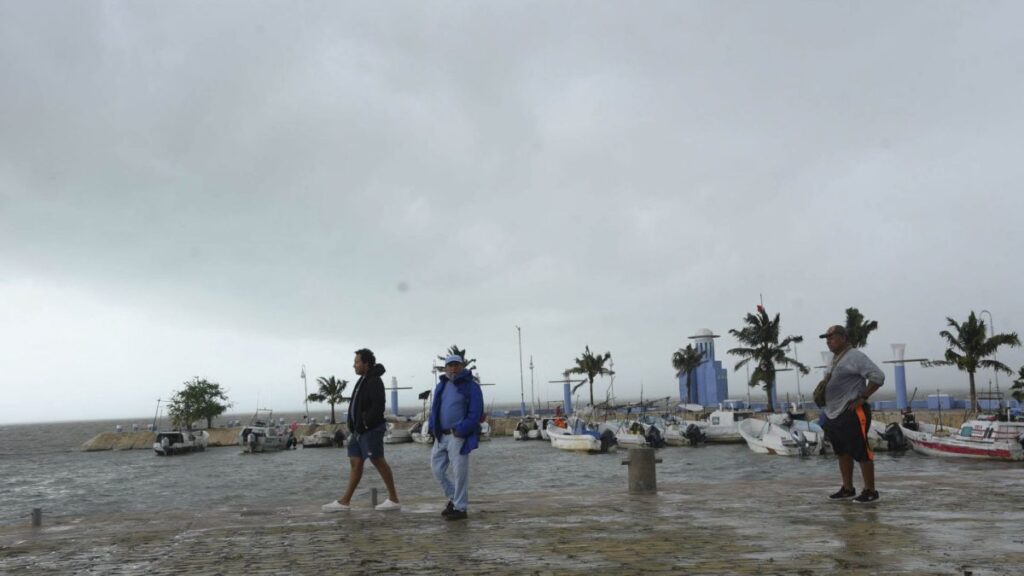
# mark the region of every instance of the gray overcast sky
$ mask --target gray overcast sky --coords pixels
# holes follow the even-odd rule
[[[908,357],[940,357],[945,319],[988,308],[999,332],[1024,327],[1019,251],[1024,120],[1024,7],[1015,2],[644,2],[359,3],[313,2],[0,2],[0,422],[144,416],[189,378],[202,375],[225,386],[240,413],[264,404],[281,411],[301,408],[300,370],[351,379],[352,350],[368,345],[404,387],[399,404],[418,408],[415,394],[430,387],[432,358],[455,342],[477,357],[488,401],[517,402],[521,392],[515,325],[522,326],[523,355],[534,357],[538,397],[560,398],[555,379],[586,346],[614,354],[619,397],[677,394],[670,355],[701,327],[715,330],[734,396],[745,396],[744,372],[732,372],[731,336],[762,295],[770,313],[782,313],[782,333],[804,335],[798,356],[816,365],[825,346],[816,336],[854,305],[881,325],[866,350],[876,361],[891,359],[890,342],[905,342]],[[951,390],[967,383],[954,368],[908,368],[910,387]],[[1016,371],[1024,361],[1024,351],[999,354]],[[779,381],[782,394],[796,389],[789,372]]]

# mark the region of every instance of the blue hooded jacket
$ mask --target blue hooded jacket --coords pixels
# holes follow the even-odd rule
[[[446,385],[454,385],[457,392],[467,398],[467,412],[454,428],[455,433],[465,441],[459,453],[466,455],[478,447],[481,428],[480,424],[484,406],[481,388],[468,369],[464,369],[450,381],[446,374],[440,376],[438,384],[435,388],[431,405],[430,420],[430,429],[434,431],[440,419],[440,404],[443,390]]]

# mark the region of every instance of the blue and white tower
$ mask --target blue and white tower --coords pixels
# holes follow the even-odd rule
[[[694,335],[688,338],[695,340],[695,348],[704,354],[703,361],[692,373],[693,379],[689,397],[686,396],[688,374],[680,374],[679,379],[680,398],[682,402],[699,404],[705,406],[715,406],[725,401],[728,396],[728,382],[727,371],[722,367],[722,363],[716,359],[715,354],[714,339],[720,337],[708,329],[701,329]]]

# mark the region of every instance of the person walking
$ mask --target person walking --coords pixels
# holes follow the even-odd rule
[[[871,411],[868,399],[884,382],[884,373],[862,352],[850,346],[846,329],[839,325],[833,325],[822,336],[833,356],[830,370],[826,377],[824,414],[828,417],[824,425],[825,432],[838,458],[842,484],[839,491],[828,497],[834,500],[852,498],[859,503],[875,502],[880,497],[875,485],[874,456],[868,441],[871,418]],[[853,485],[853,464],[855,460],[860,466],[864,487],[858,496]]]
[[[478,447],[481,428],[480,424],[484,406],[481,388],[465,365],[463,357],[449,354],[445,359],[445,373],[441,375],[433,394],[429,423],[435,439],[431,455],[431,469],[449,501],[441,515],[448,521],[467,519],[468,513],[469,453]]]
[[[378,364],[372,351],[364,348],[356,351],[353,366],[355,373],[360,377],[355,385],[349,405],[347,424],[350,432],[347,452],[350,460],[350,472],[346,492],[342,497],[322,506],[323,512],[339,512],[349,510],[352,497],[362,478],[365,462],[368,458],[380,475],[388,491],[388,499],[376,506],[376,510],[397,510],[401,509],[391,469],[384,457],[383,442],[386,426],[384,415],[385,407],[385,389],[381,377],[386,371],[382,364]]]

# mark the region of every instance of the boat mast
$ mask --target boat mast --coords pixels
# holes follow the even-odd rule
[[[534,391],[534,365],[533,360],[531,354],[529,368],[531,372],[531,406],[533,415],[537,416],[537,402]]]
[[[521,329],[517,324],[515,327],[517,331],[518,337],[519,360],[521,389],[521,417],[525,417],[526,413],[523,372],[522,352],[521,333]]]

